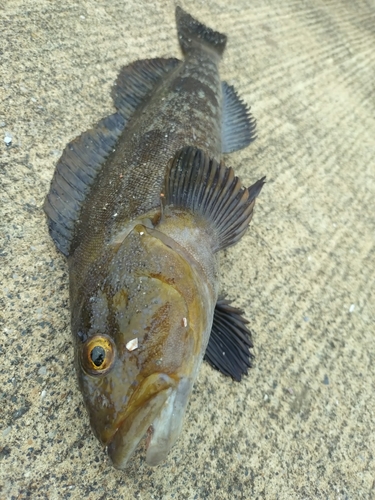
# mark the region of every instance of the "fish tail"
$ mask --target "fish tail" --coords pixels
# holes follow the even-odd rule
[[[217,32],[207,27],[195,19],[182,9],[181,7],[177,6],[176,9],[176,20],[180,45],[184,54],[189,53],[190,51],[198,46],[205,45],[215,52],[220,56],[223,54],[226,45],[227,39],[226,35]]]

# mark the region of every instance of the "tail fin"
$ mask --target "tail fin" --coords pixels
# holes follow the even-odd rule
[[[220,56],[223,54],[226,44],[227,39],[226,35],[216,32],[202,24],[184,11],[181,7],[177,6],[176,9],[176,20],[180,45],[184,54],[189,52],[193,48],[203,44],[208,46]]]

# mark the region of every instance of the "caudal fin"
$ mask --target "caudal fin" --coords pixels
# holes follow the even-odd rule
[[[221,56],[225,49],[227,39],[226,35],[217,32],[207,27],[195,19],[190,15],[184,11],[181,7],[177,6],[176,9],[176,20],[180,45],[183,52],[187,53],[195,47],[203,44],[208,46],[219,55]]]

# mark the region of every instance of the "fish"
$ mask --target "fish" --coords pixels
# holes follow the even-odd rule
[[[251,366],[253,345],[247,323],[240,310],[221,294],[219,280],[219,252],[239,241],[249,226],[255,201],[265,183],[265,176],[247,188],[223,161],[223,155],[247,147],[255,138],[255,120],[232,86],[220,80],[218,68],[228,37],[205,26],[181,8],[176,7],[176,23],[183,60],[162,58],[135,61],[121,70],[112,91],[116,112],[106,117],[68,144],[56,166],[44,207],[49,231],[58,251],[66,257],[68,263],[71,322],[78,382],[94,433],[110,457],[114,467],[123,470],[144,436],[146,440],[146,464],[153,466],[163,462],[181,433],[187,405],[203,360],[238,382]]]

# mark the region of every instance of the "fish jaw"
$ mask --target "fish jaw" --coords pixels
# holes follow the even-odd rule
[[[187,378],[183,378],[177,382],[166,374],[152,374],[142,384],[140,390],[134,394],[126,411],[107,447],[108,454],[114,466],[118,469],[125,469],[128,461],[141,440],[148,431],[150,432],[147,444],[146,463],[152,466],[157,465],[163,461],[175,443],[181,431],[186,408],[192,388],[192,382]]]
[[[124,469],[128,460],[134,451],[140,441],[157,416],[161,411],[163,406],[172,392],[176,385],[175,379],[163,373],[155,373],[144,379],[129,401],[122,415],[119,415],[114,434],[107,444],[107,451],[115,467],[119,469]]]
[[[153,422],[152,427],[151,437],[148,441],[146,456],[146,463],[151,466],[156,466],[165,460],[168,453],[175,443],[181,432],[183,424],[184,416],[191,392],[192,388],[192,383],[187,377],[180,380],[176,389],[171,391],[160,412]]]

